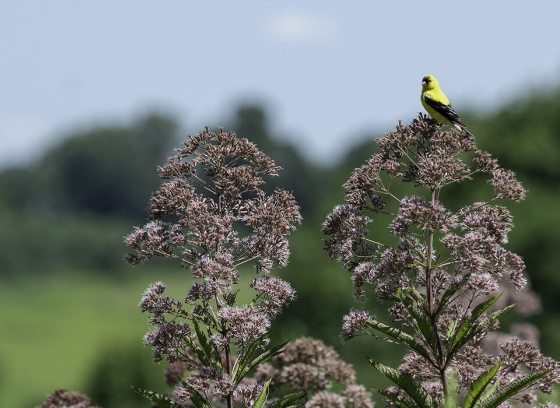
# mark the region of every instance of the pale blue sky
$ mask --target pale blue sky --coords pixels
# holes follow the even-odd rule
[[[100,121],[128,121],[155,106],[171,110],[192,133],[204,125],[219,126],[240,100],[266,101],[271,110],[276,131],[293,137],[301,148],[315,159],[330,160],[352,143],[349,138],[368,128],[387,129],[400,119],[407,121],[421,109],[418,96],[421,78],[426,73],[436,74],[456,108],[489,109],[513,96],[526,94],[536,87],[556,86],[560,81],[560,3],[556,0],[533,1],[501,0],[473,0],[456,5],[449,1],[267,1],[105,0],[87,1],[70,0],[0,1],[0,167],[33,156],[66,130]]]

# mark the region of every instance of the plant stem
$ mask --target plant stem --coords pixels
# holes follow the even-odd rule
[[[445,375],[445,371],[444,369],[440,369],[440,378],[442,385],[444,398],[446,397],[448,392],[447,388],[447,383]]]
[[[230,353],[230,349],[229,344],[226,344],[224,348],[225,352],[226,369],[228,376],[231,376],[231,370]],[[233,396],[231,392],[227,395],[226,401],[227,405],[227,408],[232,408],[233,406]]]
[[[444,371],[446,363],[446,359],[444,355],[440,337],[438,333],[436,320],[432,276],[431,274],[433,265],[432,264],[433,249],[434,243],[434,232],[430,231],[428,239],[427,259],[426,268],[426,279],[427,305],[428,310],[427,311],[430,321],[432,327],[436,336],[438,360],[439,365],[444,387],[445,389],[445,384]],[[435,204],[436,198],[438,192],[435,188],[431,190],[431,200],[432,208]]]
[[[432,281],[431,277],[432,267],[433,241],[434,243],[434,232],[430,230],[428,240],[427,256],[426,275],[426,287],[428,314],[431,317],[434,311]],[[431,190],[431,201],[432,207],[435,203],[436,195],[436,190],[435,188]]]

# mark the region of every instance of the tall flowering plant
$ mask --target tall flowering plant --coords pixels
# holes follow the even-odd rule
[[[550,392],[552,384],[559,381],[560,371],[557,362],[542,355],[533,343],[510,338],[500,346],[498,353],[486,354],[483,350],[485,336],[498,327],[498,318],[512,306],[497,307],[503,288],[523,289],[527,282],[521,257],[507,249],[508,235],[513,226],[511,214],[502,203],[508,200],[519,201],[525,198],[525,190],[512,171],[502,168],[490,154],[477,148],[473,136],[454,130],[445,130],[422,115],[407,126],[399,123],[395,130],[378,139],[378,151],[353,173],[344,186],[346,193],[345,203],[334,208],[323,224],[327,252],[350,272],[357,297],[364,298],[369,294],[388,302],[391,322],[385,324],[364,310],[352,310],[343,320],[343,337],[349,339],[358,335],[380,336],[407,348],[403,363],[396,370],[372,359],[371,364],[393,382],[394,386],[379,391],[391,406],[428,408],[437,407],[486,408],[533,402],[537,391]],[[469,180],[486,176],[493,192],[488,201],[467,203],[455,211],[445,205],[446,188],[456,183],[468,188]],[[403,183],[416,192],[412,195],[400,195]],[[380,233],[380,228],[387,228],[389,234]]]
[[[157,256],[172,259],[192,274],[193,283],[183,299],[175,299],[165,295],[166,284],[157,281],[148,287],[140,302],[141,311],[148,313],[153,329],[145,335],[145,343],[153,348],[156,359],[169,361],[168,382],[176,386],[170,397],[147,391],[140,391],[159,406],[179,407],[244,406],[262,407],[267,400],[270,379],[259,382],[247,377],[256,367],[278,355],[283,345],[271,346],[267,337],[271,321],[294,296],[295,292],[289,283],[269,273],[274,266],[283,267],[289,262],[288,237],[302,219],[293,195],[279,188],[268,195],[261,189],[265,177],[277,175],[279,167],[251,142],[226,131],[212,132],[207,129],[188,139],[184,145],[160,170],[164,182],[151,198],[149,205],[150,222],[133,230],[124,240],[131,250],[128,259],[133,265]],[[255,274],[250,284],[255,296],[250,303],[240,304],[238,297],[240,282],[240,267],[248,270],[251,266]],[[288,395],[268,406],[286,406],[302,399],[301,393]]]

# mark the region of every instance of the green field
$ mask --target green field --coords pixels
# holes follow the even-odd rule
[[[142,292],[149,282],[160,279],[169,283],[171,288],[186,287],[187,279],[178,276],[164,280],[160,273],[149,276],[145,273],[119,280],[115,280],[87,275],[73,275],[68,273],[60,276],[35,277],[30,280],[4,284],[0,288],[0,407],[32,407],[54,389],[59,387],[83,391],[93,365],[103,352],[111,348],[129,344],[139,344],[147,328],[146,317],[139,312],[137,304]],[[146,357],[150,360],[150,353],[146,349]]]

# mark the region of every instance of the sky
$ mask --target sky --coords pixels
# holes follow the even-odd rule
[[[293,141],[310,159],[325,163],[337,158],[368,130],[386,131],[399,120],[408,121],[422,109],[419,100],[421,78],[428,73],[435,74],[456,109],[490,110],[514,97],[521,97],[535,90],[560,84],[560,2],[554,0],[531,2],[514,0],[422,1],[269,1],[106,0],[87,1],[67,0],[1,0],[0,5],[0,167],[29,161],[70,131],[99,123],[125,123],[152,109],[171,111],[191,134],[206,125],[221,126],[241,102],[260,102],[268,108],[275,132]]]

